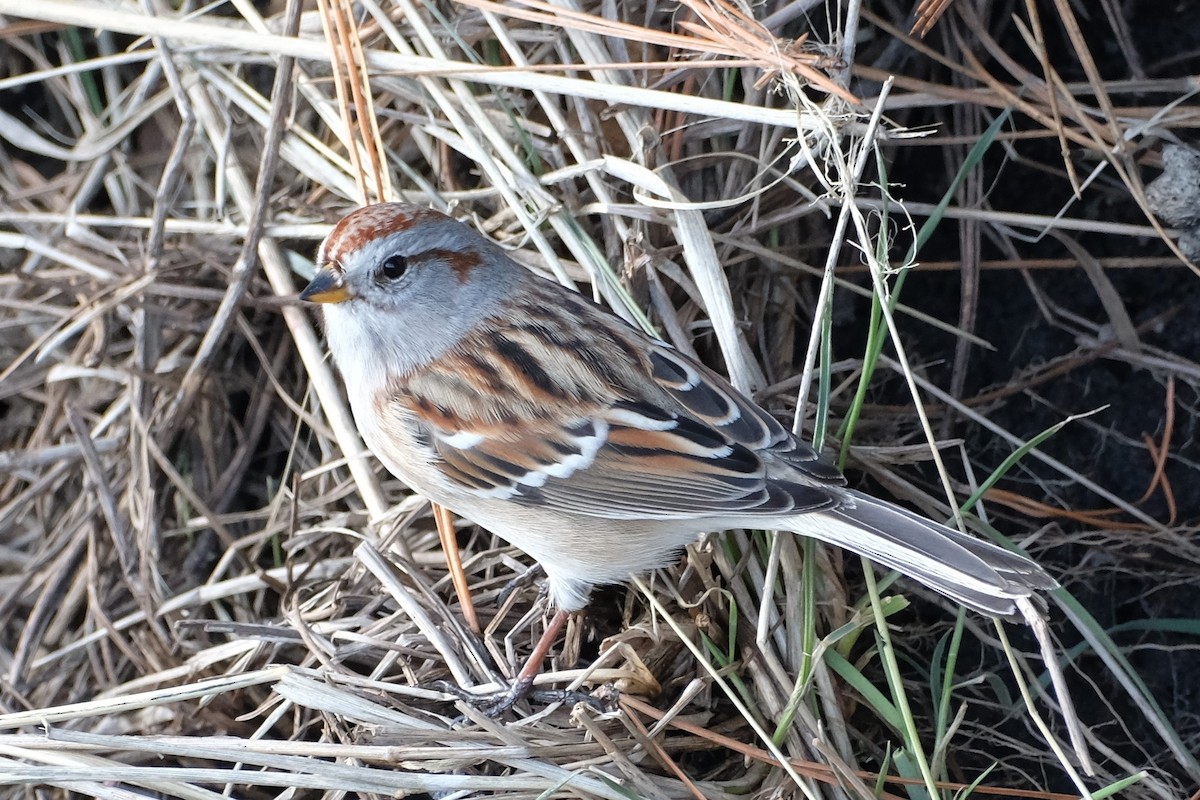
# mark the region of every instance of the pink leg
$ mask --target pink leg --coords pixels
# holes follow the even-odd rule
[[[497,694],[490,698],[484,711],[489,716],[497,716],[510,708],[517,702],[528,696],[532,689],[533,682],[558,635],[564,627],[569,615],[566,611],[558,610],[535,646],[529,658],[508,690]]]

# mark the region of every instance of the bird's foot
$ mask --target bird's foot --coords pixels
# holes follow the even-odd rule
[[[497,607],[503,607],[515,592],[528,588],[546,577],[545,571],[539,563],[535,564],[506,582],[497,595]],[[546,584],[542,583],[539,589],[539,594],[545,594],[547,590]]]
[[[611,710],[612,698],[596,696],[588,692],[571,690],[535,690],[531,679],[527,680],[518,678],[508,688],[485,694],[477,694],[445,681],[439,681],[434,685],[437,690],[453,695],[489,718],[498,717],[514,707],[517,703],[527,699],[540,704],[548,705],[556,703],[586,703],[601,711]]]
[[[477,695],[455,686],[443,683],[440,688],[472,705],[490,717],[495,717],[510,709],[518,702],[526,697],[551,703],[578,700],[591,702],[590,695],[578,692],[533,690],[533,682],[554,641],[565,625],[570,614],[560,608],[554,615],[536,643],[527,661],[508,689],[486,695]]]

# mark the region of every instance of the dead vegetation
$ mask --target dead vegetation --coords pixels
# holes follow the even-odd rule
[[[1186,53],[1155,52],[1135,35],[1131,5],[923,3],[920,40],[897,5],[569,4],[534,0],[270,6],[0,0],[5,21],[0,80],[0,622],[0,784],[10,796],[335,796],[339,793],[649,798],[943,794],[979,780],[974,793],[1047,797],[1074,791],[1065,759],[1050,748],[1017,692],[1024,681],[1057,737],[1064,735],[1022,631],[1008,662],[1000,628],[945,610],[908,582],[878,586],[841,552],[740,531],[700,544],[671,572],[598,594],[587,618],[574,622],[539,687],[599,692],[609,711],[543,697],[505,720],[487,720],[440,689],[438,680],[486,691],[512,675],[546,620],[534,591],[497,596],[528,559],[478,529],[458,527],[472,607],[463,609],[446,568],[431,511],[364,455],[309,312],[294,303],[318,240],[339,215],[369,198],[398,197],[451,211],[513,249],[533,268],[574,284],[729,373],[736,383],[847,461],[853,477],[941,519],[955,516],[949,493],[978,532],[995,526],[1049,563],[1072,593],[1053,608],[1099,774],[1085,782],[1094,791],[1146,770],[1126,791],[1139,797],[1184,797],[1197,785],[1195,687],[1157,679],[1197,665],[1195,434],[1195,269],[1151,210],[1162,142],[1185,140],[1199,121]],[[1088,370],[1118,364],[1124,381]]]

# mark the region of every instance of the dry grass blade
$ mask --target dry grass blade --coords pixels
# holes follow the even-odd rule
[[[740,10],[726,4],[691,3],[687,6],[704,24],[681,22],[679,26],[691,34],[687,36],[670,33],[532,0],[525,0],[516,4],[504,4],[483,0],[455,0],[458,4],[503,16],[606,36],[618,36],[640,44],[702,54],[734,57],[738,65],[758,65],[772,71],[785,70],[793,72],[832,95],[852,103],[859,101],[842,87],[829,80],[819,69],[825,58],[819,55],[799,52],[801,40],[780,51],[777,41],[755,21],[745,16]],[[689,62],[627,62],[608,66],[623,68],[633,67],[692,66]],[[696,61],[695,66],[717,68],[730,65],[728,61]]]
[[[915,11],[915,19],[909,32],[923,38],[928,35],[941,17],[948,9],[954,0],[920,0]]]
[[[213,798],[231,793],[623,798],[859,797],[965,792],[1051,799],[1118,786],[1128,798],[1175,798],[1200,779],[1191,697],[1197,624],[1194,464],[1200,462],[1193,274],[1175,241],[1200,225],[1188,206],[1155,220],[1142,187],[1160,167],[1159,142],[1189,140],[1196,126],[1194,57],[1150,42],[1162,13],[1110,2],[1090,16],[1069,2],[1005,7],[923,0],[910,37],[906,11],[784,0],[759,6],[702,0],[671,6],[574,0],[380,0],[207,5],[0,0],[0,673],[0,795]],[[853,558],[793,539],[737,530],[705,541],[636,592],[605,587],[559,640],[536,687],[620,698],[602,712],[545,694],[496,721],[460,704],[441,682],[486,693],[515,673],[548,621],[533,591],[500,592],[530,561],[486,532],[450,522],[390,478],[363,449],[311,313],[295,302],[318,242],[341,216],[370,197],[426,203],[472,224],[533,270],[579,289],[728,374],[771,412],[848,454],[851,481],[946,520],[970,496],[963,524],[981,535],[1003,530],[1045,560],[1069,589],[1051,631],[1073,654],[1062,667],[1080,706],[1098,777],[1078,787],[1017,700],[1031,642],[1023,631],[956,619],[909,581],[869,589]],[[1051,700],[1031,691],[1053,737],[1060,735]],[[441,551],[464,555],[448,570]]]

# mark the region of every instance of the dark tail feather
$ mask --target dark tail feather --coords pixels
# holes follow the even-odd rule
[[[995,617],[1024,619],[1033,630],[1062,708],[1074,750],[1088,775],[1096,774],[1082,727],[1066,686],[1045,618],[1046,604],[1039,591],[1057,589],[1058,583],[1029,558],[935,523],[907,510],[847,489],[843,506],[833,510],[800,515],[790,519],[792,530],[850,549],[911,577],[974,610]],[[1072,772],[1081,791],[1086,794],[1086,785]]]
[[[1035,592],[1055,588],[1059,585],[1033,561],[1024,556],[933,522],[901,508],[854,491],[847,491],[849,502],[835,510],[799,515],[793,519],[792,530],[851,550],[915,579],[970,608],[987,615],[1007,618],[1020,616],[1016,601],[1020,598],[1034,598],[1044,609],[1044,600]]]

